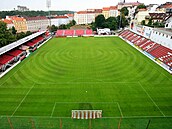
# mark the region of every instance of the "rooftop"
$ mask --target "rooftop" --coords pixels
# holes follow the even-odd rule
[[[3,22],[5,22],[7,24],[13,24],[12,20],[4,19]]]
[[[128,2],[122,3],[124,2],[119,2],[118,5],[128,5],[137,6],[141,4],[143,3],[137,2]]]
[[[169,17],[170,14],[166,13],[149,13],[150,17],[153,19],[165,20],[168,16]]]
[[[110,7],[103,7],[103,9],[101,10],[105,11],[109,11],[110,9]]]
[[[24,18],[28,21],[37,20],[42,20],[49,19],[45,16],[39,16],[35,17],[26,17]]]

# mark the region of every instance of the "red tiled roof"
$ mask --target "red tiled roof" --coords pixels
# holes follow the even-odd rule
[[[103,7],[103,9],[101,10],[105,11],[109,11],[110,9],[110,7]]]
[[[117,10],[117,6],[110,6],[110,10]]]
[[[77,14],[86,14],[88,12],[86,11],[78,11]]]
[[[80,11],[76,13],[79,14],[84,14],[91,13],[95,13],[95,11]]]
[[[26,17],[24,18],[28,21],[37,20],[44,20],[49,19],[45,16],[39,16],[35,17]]]
[[[24,21],[25,19],[26,18],[14,16],[10,16],[9,18],[14,21]]]
[[[102,9],[95,9],[95,13],[102,13]]]
[[[66,16],[57,16],[54,18],[60,18],[58,19],[63,18],[69,18]]]
[[[3,22],[5,22],[7,24],[13,24],[12,20],[4,19]]]
[[[70,17],[74,17],[74,14],[66,14],[66,16]]]
[[[137,6],[143,3],[137,2],[132,2],[120,3],[122,2],[118,3],[118,5],[133,5]]]

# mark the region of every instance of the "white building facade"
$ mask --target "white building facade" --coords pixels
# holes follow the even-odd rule
[[[44,16],[39,16],[35,17],[26,17],[25,20],[26,18],[27,31],[31,31],[32,32],[42,30],[47,30],[47,28],[50,24],[50,22],[48,18]]]
[[[57,16],[53,18],[51,18],[51,25],[59,26],[63,24],[68,24],[71,20],[66,16]]]
[[[91,11],[87,10],[88,11],[80,11],[75,13],[74,16],[74,20],[75,20],[77,24],[89,24],[95,21],[96,14],[95,11]]]

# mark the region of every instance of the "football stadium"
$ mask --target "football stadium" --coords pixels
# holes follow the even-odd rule
[[[46,0],[48,11],[29,11],[29,7],[25,6],[18,6],[13,11],[0,11],[0,129],[172,129],[172,2],[167,2],[161,5],[153,4],[145,5],[139,2],[126,2],[122,0],[115,6],[90,9],[82,11],[50,11],[51,4],[51,0]],[[37,0],[34,4],[37,5],[41,1]],[[5,10],[8,6],[4,4]],[[29,1],[33,7],[33,2]],[[76,3],[73,0],[72,4]]]
[[[33,52],[25,59],[4,76],[1,78],[0,85],[0,98],[1,102],[0,109],[0,128],[57,128],[68,128],[72,129],[81,128],[98,129],[109,128],[116,128],[127,129],[125,128],[139,129],[146,128],[150,124],[149,128],[161,129],[164,127],[171,128],[172,124],[172,112],[171,108],[172,104],[171,98],[172,82],[171,74],[166,71],[158,65],[125,41],[123,39],[120,35],[131,32],[127,30],[122,32],[119,36],[109,37],[74,37],[52,38],[45,42],[40,48]],[[39,35],[38,39],[42,39]],[[98,115],[97,111],[101,111]],[[58,30],[56,35],[58,35]]]

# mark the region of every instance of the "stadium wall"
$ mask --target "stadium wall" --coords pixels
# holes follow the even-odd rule
[[[130,29],[130,30],[135,33],[145,37],[153,41],[166,47],[172,49],[172,31],[170,32],[169,30],[152,28],[147,26],[137,25],[139,26],[135,25]]]

